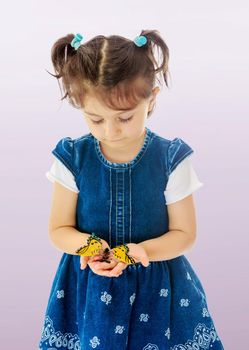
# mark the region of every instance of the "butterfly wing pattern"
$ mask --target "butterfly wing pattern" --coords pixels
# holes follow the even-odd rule
[[[77,250],[76,251],[77,254],[83,256],[93,256],[99,254],[99,253],[102,248],[102,246],[101,239],[96,236],[92,235],[88,237],[87,241],[87,245],[81,247]]]
[[[119,245],[112,249],[114,257],[118,260],[127,264],[134,264],[136,263],[134,259],[129,255],[128,256],[129,248],[128,246],[124,244],[125,245]]]

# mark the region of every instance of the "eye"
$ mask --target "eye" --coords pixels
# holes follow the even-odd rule
[[[98,121],[91,120],[91,122],[95,124],[99,124],[102,123],[102,120]]]
[[[133,116],[132,116],[127,119],[120,119],[121,124],[122,123],[126,123],[133,119]],[[90,120],[95,124],[101,124],[103,120],[98,121]]]
[[[127,119],[121,119],[119,120],[123,123],[126,123],[133,119],[133,116],[132,116]]]

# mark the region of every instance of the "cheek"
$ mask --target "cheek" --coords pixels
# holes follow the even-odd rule
[[[93,123],[89,122],[88,125],[89,128],[91,133],[96,137],[98,138],[99,137],[102,135],[102,127],[99,125],[94,125]]]

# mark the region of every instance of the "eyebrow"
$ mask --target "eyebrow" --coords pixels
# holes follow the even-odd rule
[[[118,110],[121,111],[115,114],[118,115],[124,112],[125,111],[131,111],[135,108],[129,109],[131,108],[126,108]],[[91,112],[83,111],[86,113],[90,115],[98,117],[103,117],[99,115]]]

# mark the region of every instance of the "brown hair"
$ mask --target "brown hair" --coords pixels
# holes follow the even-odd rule
[[[65,94],[60,100],[68,98],[70,104],[77,109],[84,107],[84,96],[88,94],[92,94],[96,95],[103,100],[106,105],[113,109],[133,108],[143,99],[149,98],[155,85],[157,74],[162,74],[164,81],[168,88],[168,81],[167,77],[168,71],[169,49],[157,30],[142,30],[140,34],[146,36],[148,42],[143,46],[139,47],[135,45],[134,41],[121,36],[115,35],[107,36],[99,35],[84,43],[76,50],[70,44],[74,37],[74,34],[70,34],[57,40],[52,47],[51,54],[52,62],[56,75],[47,72],[57,78],[58,82],[62,77],[62,84]],[[155,59],[154,52],[155,47],[161,51],[161,64]],[[156,80],[161,84],[160,79]],[[148,117],[152,112],[150,110]]]

